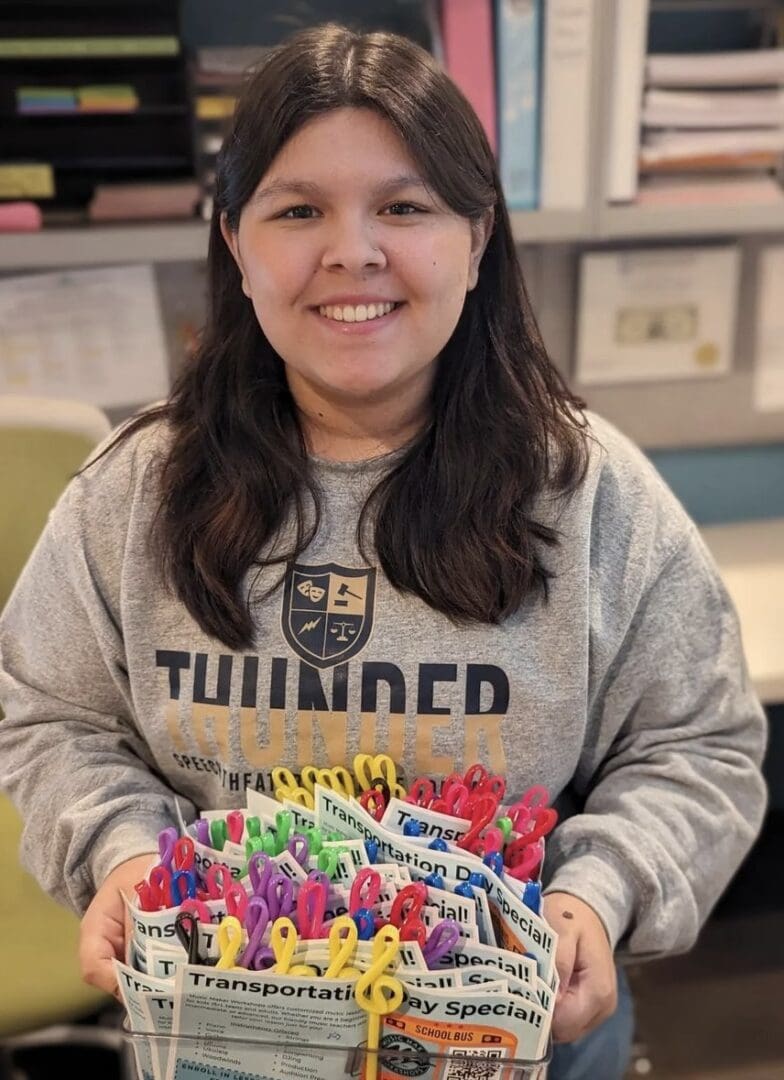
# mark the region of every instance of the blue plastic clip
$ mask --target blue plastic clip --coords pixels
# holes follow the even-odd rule
[[[445,887],[445,883],[442,875],[436,872],[433,872],[424,879],[424,884],[429,887],[443,890]]]
[[[379,849],[379,843],[375,840],[365,840],[365,848],[370,865],[377,862]]]
[[[537,915],[541,915],[541,886],[538,882],[528,881],[525,885],[521,898],[523,903]]]
[[[448,846],[446,841],[439,837],[432,840],[428,845],[429,849],[435,850],[443,852],[448,852]]]
[[[367,908],[359,908],[352,916],[357,927],[358,935],[359,940],[366,941],[372,940],[375,933],[375,919],[373,911]]]
[[[503,855],[499,852],[494,852],[483,857],[483,862],[488,868],[492,870],[495,875],[500,878],[503,876],[504,868]]]
[[[469,880],[457,885],[454,889],[454,893],[472,900],[474,899],[473,887]]]
[[[417,837],[421,836],[422,830],[422,825],[417,819],[410,819],[404,823],[403,832],[405,836],[413,837]]]
[[[487,878],[483,873],[476,871],[472,871],[469,877],[469,884],[482,889],[485,891],[489,891],[490,887],[490,883]]]

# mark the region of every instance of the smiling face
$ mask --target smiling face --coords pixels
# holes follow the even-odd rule
[[[426,401],[438,356],[458,322],[467,291],[474,287],[489,230],[455,214],[427,189],[408,150],[389,123],[371,109],[342,108],[307,122],[282,148],[241,213],[237,234],[222,219],[222,232],[241,271],[243,292],[250,298],[263,333],[284,362],[291,391],[302,408],[322,400],[336,407],[380,403],[402,396],[411,404]]]

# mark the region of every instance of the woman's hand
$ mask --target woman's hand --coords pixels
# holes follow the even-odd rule
[[[556,965],[560,978],[560,987],[556,1001],[551,1034],[555,1042],[572,1042],[584,1036],[614,1013],[617,1003],[617,981],[613,956],[603,924],[591,907],[571,894],[552,891],[543,898],[543,911],[546,921],[558,935]]]
[[[152,852],[131,859],[114,868],[98,890],[83,917],[80,930],[79,957],[82,977],[84,981],[119,998],[119,992],[112,959],[125,960],[125,945],[130,923],[121,892],[130,898],[134,897],[134,885],[143,879],[156,853]]]

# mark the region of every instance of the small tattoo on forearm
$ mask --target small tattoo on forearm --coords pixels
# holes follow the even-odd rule
[[[569,911],[568,910],[564,910],[563,912],[562,910],[562,917],[566,919],[570,919],[570,920],[574,918],[573,914]]]

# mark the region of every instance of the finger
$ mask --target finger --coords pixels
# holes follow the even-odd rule
[[[560,981],[557,1000],[562,1000],[569,988],[573,977],[577,953],[577,936],[572,933],[559,936],[556,952],[555,962]]]
[[[556,1004],[551,1029],[553,1041],[557,1043],[572,1043],[590,1032],[601,1022],[605,1019],[586,996],[573,989],[561,1002]]]
[[[88,909],[82,923],[79,946],[79,960],[83,980],[110,994],[116,994],[117,981],[113,963],[114,959],[124,960],[125,931],[124,924],[104,911],[92,912]]]
[[[613,1014],[617,1005],[617,974],[613,957],[605,939],[586,935],[579,940],[575,968],[580,976],[578,983],[581,990],[583,985],[582,976],[585,972],[585,986],[588,993],[592,996],[596,1006],[595,1012],[599,1022]]]
[[[113,962],[116,955],[111,943],[101,940],[88,942],[80,952],[80,962],[82,978],[87,983],[107,993],[119,998],[118,984]]]

